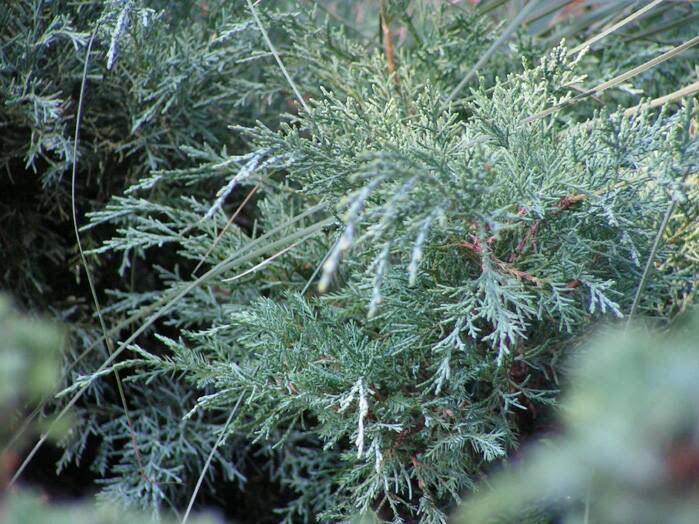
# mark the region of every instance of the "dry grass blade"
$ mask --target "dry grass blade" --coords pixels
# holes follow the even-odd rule
[[[239,398],[225,423],[220,435],[207,458],[190,499],[188,506],[181,522],[181,524],[186,524],[187,521],[190,514],[206,473],[209,467],[216,451],[222,443],[226,436],[226,432],[243,398],[241,394]]]
[[[591,94],[599,94],[606,90],[634,77],[664,62],[673,58],[677,55],[699,43],[699,35],[657,57],[610,80],[601,84],[588,92]]]
[[[666,104],[678,101],[684,98],[692,96],[699,93],[699,81],[697,81],[671,93],[637,105],[626,109],[624,112],[624,116],[630,116],[646,109],[653,109],[664,106]],[[587,129],[591,127],[595,121],[594,119],[582,123],[570,131],[576,130]]]
[[[300,242],[296,242],[271,256],[247,270],[239,274],[229,278],[221,280],[226,283],[233,282],[240,279],[247,275],[255,272],[264,267],[280,256],[284,254],[298,246]]]
[[[633,21],[652,9],[665,0],[653,0],[651,3],[641,8],[617,23],[613,25],[581,44],[572,49],[572,53],[579,53],[590,46]]]
[[[684,51],[699,43],[699,35],[653,59],[589,90],[567,101],[542,111],[523,120],[523,123],[529,123],[547,116],[594,95],[598,95],[605,91],[622,83],[674,57]]]
[[[323,266],[327,260],[331,255],[339,241],[340,236],[338,235],[330,248],[326,253],[323,258],[317,266],[307,281],[301,293],[303,295],[305,295],[312,283],[320,272]]]
[[[658,228],[651,250],[649,254],[635,294],[625,327],[628,329],[635,314],[640,304],[642,295],[649,278],[657,252],[666,228],[671,218],[680,199],[675,191],[671,196],[671,200]],[[682,180],[682,185],[686,182],[691,171],[687,169]]]
[[[624,113],[625,116],[629,116],[634,114],[647,107],[652,108],[660,107],[668,103],[674,102],[684,98],[692,96],[699,93],[699,80],[670,94],[654,99],[647,103],[640,104],[636,106],[627,109]]]
[[[304,99],[293,80],[289,74],[280,57],[260,19],[258,14],[251,0],[246,0],[249,9],[257,25],[260,30],[267,45],[278,64],[282,72],[299,102],[306,112],[310,114],[310,109]]]
[[[582,4],[570,4],[570,14],[559,19],[565,23],[560,24],[556,23],[551,28],[552,32],[555,28],[557,30],[543,40],[547,44],[556,45],[560,40],[579,37],[584,40],[587,33],[594,34],[601,28],[613,25],[625,17],[625,10],[631,6],[640,4],[640,0],[615,0],[604,2],[596,2],[592,0],[583,0]],[[576,12],[575,7],[590,7],[589,11],[583,9]]]
[[[233,223],[239,214],[259,188],[259,183],[251,189],[251,190],[227,222],[226,224],[207,251],[202,257],[192,272],[192,275],[195,275],[199,269],[204,263],[205,261],[221,240],[228,229]]]
[[[681,16],[663,24],[655,26],[648,30],[625,38],[621,41],[624,43],[629,43],[637,40],[648,39],[653,36],[670,30],[676,30],[685,26],[688,26],[695,23],[699,18],[699,13],[688,16]]]
[[[401,84],[396,69],[393,42],[393,37],[390,25],[390,22],[387,17],[384,0],[380,0],[379,15],[383,36],[385,57],[386,56],[388,72],[397,87]]]
[[[114,354],[113,342],[107,334],[107,329],[91,271],[81,241],[77,219],[76,197],[77,159],[81,120],[83,112],[87,73],[89,65],[91,49],[99,27],[98,23],[92,34],[87,47],[76,115],[73,149],[71,180],[71,209],[74,232],[82,264],[84,268],[95,308],[108,351],[110,355]],[[129,411],[123,384],[117,369],[115,367],[114,374],[118,392],[128,427],[136,459],[141,475],[145,478],[141,454],[137,442],[135,432]]]

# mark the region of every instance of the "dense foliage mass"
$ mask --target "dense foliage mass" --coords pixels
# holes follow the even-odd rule
[[[378,35],[335,11],[309,10],[307,3],[109,1],[106,5],[22,0],[0,27],[12,37],[2,47],[3,127],[13,126],[12,139],[4,141],[0,159],[15,177],[42,181],[31,212],[17,214],[10,199],[0,208],[25,234],[4,240],[29,252],[3,271],[27,304],[49,303],[74,326],[60,408],[76,393],[74,432],[64,440],[62,467],[95,446],[92,467],[102,480],[101,497],[151,509],[185,509],[201,471],[210,495],[221,485],[266,491],[251,520],[275,519],[339,522],[368,511],[385,521],[443,522],[448,512],[545,417],[546,407],[555,404],[566,362],[595,324],[643,314],[662,325],[692,305],[697,268],[698,104],[690,99],[674,105],[698,74],[691,68],[691,25],[677,22],[697,16],[696,6],[673,6],[587,48],[557,42],[566,29],[537,1],[529,6],[531,31],[494,25],[490,4],[385,2],[356,5],[381,27]],[[88,213],[81,231],[103,308],[70,298],[71,293],[89,296],[84,277],[55,287],[40,266],[81,268],[70,237],[71,174],[77,175],[78,207]],[[37,234],[48,248],[42,253],[28,248]],[[77,116],[82,116],[79,143],[72,134]],[[47,230],[28,228],[29,216]],[[657,31],[663,43],[647,43]]]

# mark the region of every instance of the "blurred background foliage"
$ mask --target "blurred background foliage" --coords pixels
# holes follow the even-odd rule
[[[10,439],[22,420],[16,416],[24,410],[37,406],[44,397],[52,393],[59,381],[62,370],[61,353],[64,337],[61,329],[52,322],[29,317],[21,313],[6,295],[0,293],[0,419],[2,423],[0,427],[0,524],[117,524],[126,521],[136,524],[153,522],[152,514],[141,514],[103,505],[98,508],[92,501],[51,503],[46,497],[27,489],[6,491],[8,481],[19,461],[19,455],[26,442]],[[34,434],[42,431],[46,425],[45,419],[27,429],[23,435],[25,440]],[[194,524],[215,524],[222,521],[213,517],[198,517],[190,521]],[[63,427],[54,428],[54,440],[68,429],[64,423]],[[163,524],[179,522],[166,516],[162,520]]]
[[[638,326],[630,330],[600,334],[576,357],[566,394],[561,404],[561,428],[523,450],[520,456],[491,478],[478,496],[468,500],[454,522],[466,524],[493,522],[521,523],[537,509],[542,515],[549,514],[549,522],[655,523],[688,524],[699,521],[699,413],[696,400],[699,394],[699,316],[695,313],[678,320],[670,332],[660,333]]]
[[[43,498],[31,492],[23,490],[5,498],[6,500],[0,499],[0,522],[8,524],[121,524],[125,522],[132,524],[149,524],[153,523],[152,515],[116,508],[102,506],[97,507],[91,502],[50,504]],[[221,524],[221,520],[212,516],[198,516],[188,521],[192,524]],[[175,524],[181,520],[165,516],[159,521],[163,524]]]
[[[59,381],[62,368],[61,352],[63,341],[63,334],[55,325],[20,315],[6,294],[0,294],[0,419],[4,422],[0,428],[0,446],[3,450],[0,460],[0,479],[5,479],[10,472],[9,465],[16,462],[24,442],[10,442],[21,421],[18,417],[23,411],[22,407],[37,405],[46,395],[51,393]]]

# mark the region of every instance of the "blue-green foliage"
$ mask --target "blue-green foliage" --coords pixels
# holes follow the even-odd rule
[[[167,205],[129,195],[93,217],[99,223],[130,208],[129,227],[104,246],[109,250],[138,249],[165,241],[177,243],[184,260],[198,261],[203,255],[211,277],[167,315],[172,325],[199,327],[161,338],[163,349],[138,345],[143,377],[174,374],[203,392],[194,412],[238,408],[227,433],[271,445],[281,458],[270,463],[283,484],[298,492],[298,499],[287,508],[287,517],[341,521],[358,511],[374,511],[394,522],[413,514],[423,522],[442,522],[446,511],[479,478],[488,462],[505,455],[518,441],[517,413],[554,400],[559,362],[572,352],[593,321],[622,319],[629,309],[660,220],[675,190],[692,196],[688,174],[696,170],[698,155],[691,122],[697,115],[693,103],[676,112],[642,112],[626,117],[612,111],[590,112],[584,124],[570,110],[538,117],[545,109],[567,102],[576,94],[568,87],[583,81],[581,66],[562,46],[490,90],[476,89],[466,115],[443,110],[445,88],[434,89],[441,63],[418,62],[421,45],[402,51],[397,84],[386,73],[382,53],[360,51],[338,34],[333,44],[346,50],[308,60],[306,72],[317,71],[318,89],[310,91],[310,113],[300,112],[276,130],[261,125],[238,129],[251,144],[251,153],[240,157],[214,157],[197,172],[163,173],[147,184],[163,188],[177,180],[220,175],[223,164],[236,165],[208,206],[187,196]],[[666,297],[687,292],[687,267],[697,268],[666,244],[658,257],[652,288],[642,303],[643,313],[671,315],[681,303],[665,304]],[[263,193],[251,234],[234,225],[207,255],[227,219],[220,206],[228,192],[243,192],[258,183]],[[160,271],[173,296],[189,278]],[[673,229],[689,226],[691,205],[678,210]],[[335,212],[330,225],[321,218]]]
[[[72,391],[89,385],[94,396],[81,403],[82,435],[67,452],[77,456],[89,430],[103,440],[95,466],[108,484],[102,495],[129,503],[183,507],[206,457],[221,432],[226,438],[205,478],[238,481],[259,468],[291,494],[289,503],[278,509],[286,520],[344,522],[357,512],[373,512],[386,521],[444,522],[447,514],[497,460],[516,447],[522,430],[520,418],[555,402],[562,364],[597,321],[616,322],[628,313],[661,219],[674,195],[682,195],[663,238],[641,306],[642,314],[670,319],[692,299],[697,254],[690,241],[696,233],[697,103],[660,111],[642,109],[627,116],[606,98],[597,112],[587,99],[573,106],[571,100],[605,69],[593,57],[571,54],[565,44],[520,67],[508,52],[534,56],[535,45],[523,35],[492,58],[471,91],[449,105],[446,98],[494,41],[491,22],[478,10],[403,13],[394,2],[388,12],[410,29],[396,56],[397,75],[389,77],[385,55],[377,43],[318,19],[301,4],[289,14],[257,6],[276,47],[266,50],[256,23],[237,1],[238,12],[218,28],[204,57],[174,41],[171,53],[188,57],[182,71],[170,74],[167,60],[144,57],[155,85],[131,125],[144,130],[164,112],[204,93],[191,118],[172,121],[173,128],[199,129],[198,134],[144,148],[143,165],[161,170],[134,174],[129,188],[91,216],[85,234],[106,228],[110,237],[92,253],[119,260],[107,315],[122,328],[148,327],[117,366],[126,372],[134,428],[91,373],[105,353],[82,365]],[[291,112],[280,121],[253,108],[281,89],[283,76],[273,54],[277,53],[298,85],[304,101],[277,98],[273,116],[284,106]],[[126,35],[114,48],[113,70],[127,67],[143,46],[161,57],[157,39],[132,42]],[[204,131],[217,114],[230,125],[231,153]],[[162,151],[177,147],[195,163],[170,169],[156,161]],[[234,211],[254,187],[256,195],[239,216]],[[108,416],[93,416],[95,402],[108,404]],[[252,57],[262,72],[251,81],[250,76]],[[205,72],[196,83],[186,72]]]

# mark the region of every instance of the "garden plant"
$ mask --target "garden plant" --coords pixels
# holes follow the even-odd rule
[[[673,1],[421,1],[83,0],[73,1],[17,0],[0,15],[0,232],[2,284],[25,310],[49,315],[66,327],[58,386],[9,415],[12,442],[28,443],[7,484],[20,483],[52,431],[69,419],[71,428],[54,441],[58,473],[77,469],[93,479],[98,501],[187,520],[193,507],[217,507],[235,522],[444,522],[527,442],[555,429],[559,393],[569,385],[571,364],[601,325],[631,325],[635,319],[663,332],[693,308],[698,273],[699,91],[699,4]],[[553,521],[555,514],[542,487],[542,502],[531,522]]]

